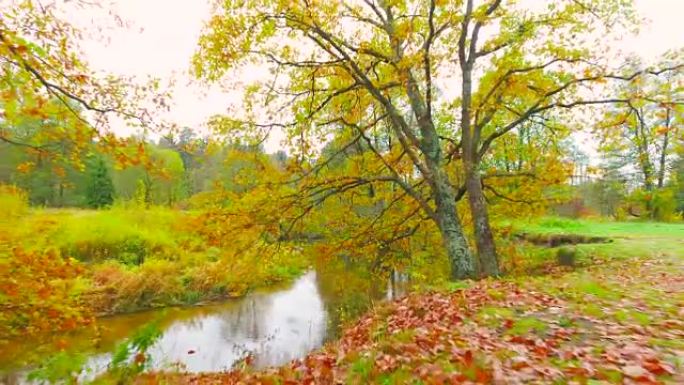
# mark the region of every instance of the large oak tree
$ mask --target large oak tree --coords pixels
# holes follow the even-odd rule
[[[218,0],[194,61],[195,75],[210,82],[220,81],[233,70],[247,71],[267,67],[271,70],[246,91],[245,117],[224,117],[213,120],[218,127],[240,134],[263,134],[274,128],[282,129],[303,165],[296,180],[316,179],[300,185],[300,199],[320,204],[331,196],[366,186],[390,185],[414,203],[421,217],[436,224],[451,265],[453,279],[501,273],[488,213],[486,186],[489,177],[515,177],[487,167],[495,162],[486,161],[499,141],[534,120],[543,126],[551,113],[558,122],[569,109],[606,103],[622,103],[626,100],[601,96],[601,83],[630,77],[610,70],[601,54],[605,48],[591,41],[615,28],[630,27],[634,17],[629,0],[572,0],[524,4],[513,1],[491,0],[486,1],[464,0],[252,1]],[[376,163],[361,174],[352,169],[334,178],[321,176],[333,157],[356,146],[372,156]],[[471,253],[457,209],[457,201],[467,195],[478,257]],[[343,141],[338,151],[320,154],[316,149],[332,138]]]

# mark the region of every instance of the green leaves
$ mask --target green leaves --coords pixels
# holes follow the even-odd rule
[[[148,353],[149,348],[162,336],[162,330],[159,325],[159,320],[149,323],[139,328],[131,338],[116,347],[112,357],[111,365],[111,369],[117,372],[121,371],[126,372],[130,371],[132,375],[140,373],[146,369],[150,364],[150,357]],[[163,315],[160,315],[158,319],[162,319]]]
[[[37,369],[30,372],[26,378],[30,381],[35,381],[39,383],[48,383],[52,384],[57,383],[78,384],[77,378],[86,361],[86,356],[82,354],[76,353],[59,352],[51,357]]]

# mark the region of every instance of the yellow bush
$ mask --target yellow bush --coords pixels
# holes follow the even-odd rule
[[[99,313],[111,313],[136,310],[143,308],[180,303],[182,299],[183,289],[180,279],[182,267],[178,264],[168,260],[147,260],[142,266],[130,268],[116,262],[108,262],[92,268],[91,278],[94,285],[89,297]]]
[[[23,190],[11,185],[4,185],[0,184],[0,219],[9,219],[21,216],[21,215],[25,214],[28,209],[28,196]]]

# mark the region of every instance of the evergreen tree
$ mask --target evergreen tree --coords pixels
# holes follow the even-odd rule
[[[97,158],[91,166],[87,181],[86,198],[87,205],[92,208],[99,208],[113,204],[114,194],[114,186],[105,161],[101,158]]]

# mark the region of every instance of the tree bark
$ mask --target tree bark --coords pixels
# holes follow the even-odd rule
[[[459,43],[459,54],[462,78],[461,123],[461,143],[463,160],[465,168],[466,189],[471,212],[478,257],[478,276],[496,276],[500,274],[494,240],[489,221],[487,206],[482,188],[482,181],[477,171],[479,161],[478,148],[480,140],[481,129],[476,121],[473,125],[471,119],[472,95],[472,71],[474,66],[476,51],[476,33],[473,31],[473,40],[470,44],[470,55],[466,54],[465,40],[470,15],[472,11],[473,1],[469,0],[465,19],[462,28],[462,34]],[[475,31],[479,30],[477,25]]]
[[[664,182],[666,171],[667,150],[669,143],[670,116],[670,108],[667,109],[666,122],[665,126],[668,130],[663,134],[663,138],[661,152],[659,162],[659,167],[657,181],[657,187],[660,189],[664,187]]]
[[[436,209],[434,213],[434,219],[440,231],[444,247],[448,257],[451,269],[451,278],[455,280],[477,277],[477,262],[471,253],[463,229],[462,224],[456,210],[456,195],[445,169],[443,156],[439,141],[439,136],[432,120],[431,113],[422,97],[413,75],[408,72],[407,92],[421,135],[420,146],[429,175],[424,175],[431,185],[433,198],[436,204]]]
[[[468,199],[471,212],[479,262],[479,274],[484,277],[491,276],[499,276],[500,272],[498,258],[494,239],[489,220],[487,205],[485,201],[481,178],[476,169],[466,170],[466,187],[468,195]]]
[[[477,274],[477,270],[475,264],[475,260],[471,254],[467,241],[464,234],[462,225],[456,211],[456,207],[455,194],[452,186],[447,182],[446,175],[442,172],[438,172],[435,176],[434,191],[433,195],[436,203],[436,221],[440,231],[443,243],[445,249],[450,263],[451,271],[451,278],[455,280],[470,278],[476,278]]]

